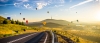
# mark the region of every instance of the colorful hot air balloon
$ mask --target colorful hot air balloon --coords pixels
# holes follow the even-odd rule
[[[77,22],[79,22],[78,19]]]
[[[20,14],[21,16],[21,13]]]
[[[37,8],[36,9],[37,11]]]
[[[69,25],[69,24],[68,23],[68,25]]]
[[[43,22],[43,25],[46,25],[46,22]]]
[[[73,23],[73,21],[70,22]]]
[[[26,20],[26,24],[28,24],[28,20]]]
[[[25,18],[22,19],[25,20]]]
[[[46,12],[49,13],[49,11]]]
[[[11,20],[11,17],[7,17],[8,20]]]
[[[76,13],[77,13],[77,12],[76,11]]]

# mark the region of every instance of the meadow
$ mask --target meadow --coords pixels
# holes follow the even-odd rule
[[[74,34],[73,33],[77,33],[76,34],[78,33],[74,31],[73,32],[72,34],[71,31],[72,30],[66,30],[68,31],[60,29],[55,30],[57,29],[52,30],[57,32],[56,33],[60,34],[69,38],[74,41],[78,43],[100,43],[94,40],[85,39],[88,37],[84,37],[84,38]],[[82,34],[83,34],[83,33],[79,33]],[[61,40],[63,39],[58,39]],[[59,41],[62,42],[64,41]],[[84,33],[84,34],[85,34],[86,33]],[[92,38],[92,37],[91,36],[91,38]]]
[[[13,24],[0,24],[0,38],[2,38],[12,36],[22,34],[33,32],[39,32],[34,28],[30,27],[21,25]],[[23,30],[24,28],[25,30],[26,31]]]

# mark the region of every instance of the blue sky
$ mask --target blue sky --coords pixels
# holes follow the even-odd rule
[[[15,20],[18,20],[23,21],[23,17],[24,18],[30,22],[40,21],[46,19],[50,19],[51,15],[53,18],[54,19],[60,19],[68,21],[73,21],[78,19],[79,20],[83,22],[91,22],[89,21],[93,22],[96,21],[100,21],[100,16],[99,18],[100,14],[99,11],[100,13],[100,0],[0,0],[0,16],[2,16],[6,18],[6,17],[10,17]],[[48,14],[47,11],[51,12]],[[35,9],[37,8],[38,10]],[[20,14],[21,12],[21,16]]]

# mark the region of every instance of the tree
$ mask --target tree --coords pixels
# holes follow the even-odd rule
[[[3,24],[8,24],[8,22],[6,18],[3,22]]]
[[[11,24],[14,24],[15,23],[13,19],[11,20]]]
[[[20,23],[19,21],[19,25],[22,25],[21,21]]]
[[[77,37],[76,42],[80,42],[80,41]]]
[[[19,21],[17,19],[16,24],[19,24]]]
[[[22,25],[24,25],[24,22],[22,22]]]

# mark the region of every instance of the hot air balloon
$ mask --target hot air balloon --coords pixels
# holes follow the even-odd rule
[[[68,23],[68,25],[69,25],[69,24]]]
[[[43,22],[43,25],[46,25],[46,22]]]
[[[49,13],[49,11],[46,12]]]
[[[25,20],[25,18],[22,19]]]
[[[37,8],[36,9],[37,11]]]
[[[11,20],[11,17],[7,17],[8,20]]]
[[[20,14],[21,16],[21,13]]]
[[[73,21],[70,22],[73,23]]]
[[[28,20],[26,20],[26,24],[28,24]]]
[[[76,13],[77,13],[77,12],[76,11]]]
[[[78,19],[77,22],[79,22]]]

